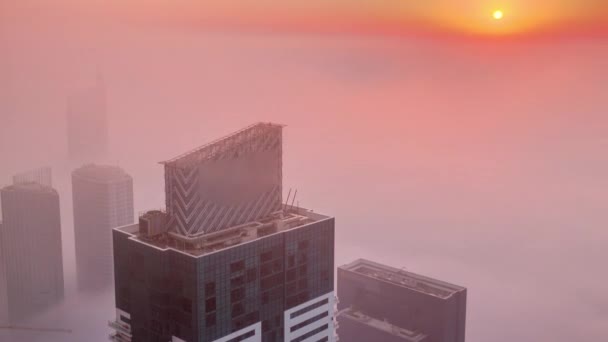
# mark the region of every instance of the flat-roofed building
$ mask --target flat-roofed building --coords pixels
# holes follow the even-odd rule
[[[396,333],[390,335],[400,341],[449,342],[465,342],[466,306],[466,288],[441,281],[403,270],[361,259],[338,268],[339,324],[338,335],[349,342],[370,341],[362,336],[381,336],[391,329]]]

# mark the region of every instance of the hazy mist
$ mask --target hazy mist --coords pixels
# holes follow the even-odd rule
[[[608,270],[608,61],[608,40],[593,39],[500,40],[424,39],[408,36],[379,36],[288,34],[206,31],[202,29],[139,25],[72,17],[67,12],[23,17],[0,17],[0,138],[0,185],[7,185],[14,173],[47,164],[53,167],[55,187],[60,191],[67,294],[66,304],[36,318],[32,325],[74,329],[73,334],[0,333],[1,341],[105,341],[111,329],[105,327],[114,314],[112,294],[90,297],[74,294],[74,254],[69,173],[80,165],[67,161],[66,110],[68,96],[93,84],[99,71],[107,85],[110,143],[107,163],[119,165],[133,176],[136,212],[165,205],[162,167],[157,163],[257,121],[285,123],[284,188],[297,188],[300,205],[336,217],[337,230],[336,265],[364,257],[468,287],[467,342],[556,341],[600,341],[608,339]]]

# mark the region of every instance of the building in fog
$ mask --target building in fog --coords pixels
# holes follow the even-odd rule
[[[78,286],[80,290],[103,290],[112,285],[113,273],[112,250],[112,229],[134,223],[133,186],[133,178],[117,166],[103,166],[91,164],[77,169],[72,172],[72,182],[74,230]]]
[[[278,341],[334,341],[334,218],[282,203],[282,126],[271,124],[256,124],[210,144],[163,163],[165,168],[166,211],[150,211],[140,216],[138,224],[115,229],[113,233],[117,316],[111,325],[116,331],[112,337],[117,341],[186,341],[191,342]]]
[[[33,183],[37,183],[49,187],[53,187],[52,180],[52,169],[49,167],[43,167],[35,169],[29,171],[17,174],[13,176],[13,184]]]
[[[68,99],[67,114],[68,153],[70,160],[77,162],[93,162],[105,157],[107,151],[108,139],[108,130],[106,96],[106,92],[105,85],[102,78],[98,76],[96,84],[75,94]]]
[[[409,272],[361,259],[338,268],[338,293],[339,297],[338,332],[341,341],[354,342],[382,341],[391,342],[465,342],[466,302],[467,289],[457,286]]]
[[[43,167],[16,174],[12,178],[14,185],[32,183],[37,183],[48,187],[52,187],[52,169],[49,167]],[[5,270],[5,265],[2,248],[2,223],[0,220],[0,324],[8,324],[8,308],[7,285],[7,278]]]
[[[3,221],[1,234],[2,252],[7,282],[8,315],[11,323],[18,323],[45,310],[63,299],[64,288],[59,198],[58,193],[52,188],[36,183],[25,183],[5,187],[0,192]]]

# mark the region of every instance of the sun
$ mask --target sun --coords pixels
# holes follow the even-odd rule
[[[493,18],[497,20],[499,20],[503,19],[504,15],[503,11],[501,10],[495,10],[493,13]]]

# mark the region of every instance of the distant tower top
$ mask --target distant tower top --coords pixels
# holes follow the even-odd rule
[[[36,183],[49,187],[52,187],[52,169],[49,167],[42,167],[21,173],[20,173],[13,176],[13,184]]]

